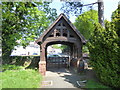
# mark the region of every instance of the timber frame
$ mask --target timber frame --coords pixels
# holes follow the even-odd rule
[[[79,66],[81,59],[82,61],[82,47],[86,42],[85,38],[82,35],[70,21],[62,12],[59,16],[49,28],[45,31],[43,33],[37,41],[36,39],[36,43],[40,45],[40,57],[39,68],[39,72],[43,75],[45,75],[46,69],[46,61],[47,57],[46,52],[47,54],[47,48],[49,45],[58,44],[62,44],[70,46],[71,50],[70,57],[70,61],[74,59],[78,60],[77,61],[76,65],[78,69],[80,65]]]

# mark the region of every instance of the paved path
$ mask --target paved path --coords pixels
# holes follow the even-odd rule
[[[46,76],[45,76],[43,81],[42,82],[42,86],[40,87],[45,88],[78,88],[78,86],[76,82],[77,81],[81,80],[80,79],[80,75],[78,75],[78,74],[74,72],[74,70],[62,68],[57,69],[59,68],[55,69],[51,69],[46,72]]]

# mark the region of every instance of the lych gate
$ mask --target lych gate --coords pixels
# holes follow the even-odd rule
[[[60,14],[59,16],[51,26],[44,32],[36,42],[37,43],[40,45],[40,57],[39,68],[39,72],[43,75],[45,75],[46,69],[46,65],[47,53],[46,55],[47,51],[47,47],[50,45],[57,44],[64,44],[70,46],[71,50],[70,48],[71,51],[69,59],[69,64],[71,61],[72,60],[77,60],[77,62],[75,66],[78,68],[79,68],[80,64],[79,66],[81,59],[82,61],[82,47],[84,43],[85,45],[86,41],[84,38],[75,27],[64,14]]]

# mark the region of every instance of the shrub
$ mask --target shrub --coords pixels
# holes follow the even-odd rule
[[[120,59],[119,56],[120,54],[119,53],[120,49],[118,43],[119,38],[117,33],[116,32],[116,31],[113,24],[106,22],[105,27],[105,29],[103,28],[98,24],[94,25],[96,26],[93,34],[89,42],[88,41],[88,46],[90,53],[90,55],[91,63],[93,67],[96,72],[97,76],[99,77],[100,81],[107,85],[114,87],[120,87],[120,77],[119,72],[120,74],[120,69],[119,64],[120,66],[119,59]]]
[[[11,56],[7,62],[4,61],[2,62],[4,66],[6,64],[11,65],[24,66],[26,68],[30,67],[28,68],[34,68],[38,67],[38,64],[40,60],[40,56]]]
[[[16,70],[23,69],[25,67],[13,65],[9,65],[5,64],[6,65],[2,65],[2,69],[3,71],[8,70]]]

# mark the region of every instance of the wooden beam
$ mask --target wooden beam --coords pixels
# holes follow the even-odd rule
[[[63,36],[63,26],[61,22],[60,34],[60,36]]]
[[[64,26],[60,27],[62,26],[58,26],[55,28],[59,29],[63,28],[61,29],[68,29]]]
[[[55,28],[54,33],[54,37],[56,37],[56,32],[57,30]]]
[[[67,31],[67,38],[71,37],[70,36],[70,33],[68,29]]]

